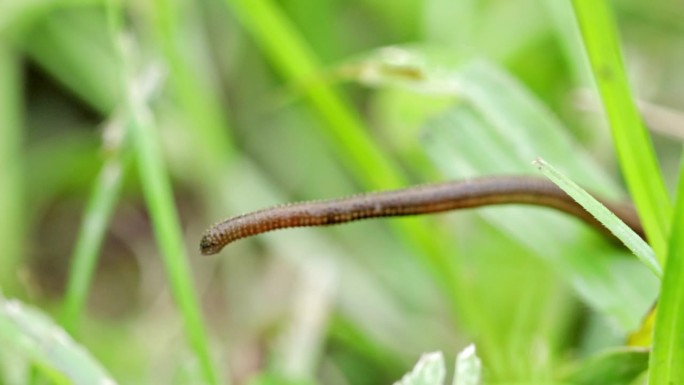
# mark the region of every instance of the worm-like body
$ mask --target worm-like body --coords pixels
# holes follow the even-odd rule
[[[278,229],[297,227],[320,226],[339,224],[368,218],[419,215],[444,212],[452,210],[502,204],[524,204],[542,206],[556,209],[574,216],[593,226],[605,234],[612,236],[596,219],[553,183],[545,179],[523,176],[498,176],[471,179],[467,180],[423,185],[403,189],[368,193],[345,198],[289,204],[268,208],[228,219],[213,226],[206,231],[201,240],[200,247],[202,254],[209,255],[217,253],[226,245],[236,240]],[[613,203],[599,200],[644,239],[644,232],[634,208],[629,205]]]

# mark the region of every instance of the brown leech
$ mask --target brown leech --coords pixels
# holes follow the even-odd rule
[[[368,218],[419,215],[443,212],[457,209],[472,208],[490,205],[515,204],[526,204],[553,208],[577,217],[608,236],[613,237],[599,222],[564,192],[551,182],[545,179],[523,176],[496,176],[417,186],[404,189],[368,193],[345,198],[297,203],[277,206],[230,218],[213,226],[206,231],[201,240],[200,247],[202,254],[209,255],[217,253],[226,245],[236,240],[279,229],[297,227],[323,226],[344,223]],[[633,207],[626,204],[618,204],[598,199],[639,235],[644,239],[644,231]]]

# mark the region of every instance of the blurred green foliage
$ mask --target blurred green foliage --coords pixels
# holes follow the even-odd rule
[[[621,344],[651,305],[658,285],[640,263],[572,220],[543,210],[513,207],[421,218],[366,222],[341,227],[280,232],[236,243],[215,257],[200,257],[197,244],[204,228],[223,217],[294,200],[325,198],[446,179],[497,173],[536,173],[530,162],[541,154],[589,190],[626,200],[608,129],[594,87],[570,1],[551,0],[411,1],[363,0],[257,0],[193,1],[9,0],[0,2],[0,285],[4,296],[29,303],[57,319],[105,370],[120,384],[389,384],[407,373],[423,352],[442,350],[453,363],[454,354],[473,342],[482,361],[484,383],[550,384],[579,379],[577,383],[596,383],[575,368],[590,367],[594,374],[610,370],[592,355]],[[619,0],[612,2],[631,88],[654,139],[666,186],[674,186],[682,135],[684,74],[681,70],[684,8],[674,1]],[[15,384],[65,381],[38,356],[40,343],[26,346],[0,329],[0,383]],[[642,352],[611,353],[609,365],[646,362]],[[639,374],[628,368],[615,378],[618,384]],[[33,364],[40,370],[34,381],[25,375]]]

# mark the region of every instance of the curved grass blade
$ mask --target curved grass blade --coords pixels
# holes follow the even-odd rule
[[[638,259],[648,267],[658,278],[662,278],[662,269],[653,251],[647,243],[642,239],[623,222],[602,204],[588,193],[541,158],[537,158],[533,163],[539,168],[541,172],[582,206],[607,228],[636,255]]]

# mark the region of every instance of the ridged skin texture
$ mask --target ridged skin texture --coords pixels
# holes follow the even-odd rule
[[[551,182],[545,179],[523,176],[496,176],[433,184],[428,184],[398,190],[375,192],[337,199],[296,203],[273,207],[230,218],[213,226],[206,231],[200,243],[200,250],[205,256],[217,253],[226,245],[236,240],[283,228],[334,225],[369,218],[418,215],[437,213],[453,210],[491,205],[514,204],[523,204],[547,207],[559,210],[579,218],[608,236],[612,236],[599,222],[564,192]],[[644,239],[644,232],[634,208],[627,204],[617,204],[598,199],[624,222]]]

